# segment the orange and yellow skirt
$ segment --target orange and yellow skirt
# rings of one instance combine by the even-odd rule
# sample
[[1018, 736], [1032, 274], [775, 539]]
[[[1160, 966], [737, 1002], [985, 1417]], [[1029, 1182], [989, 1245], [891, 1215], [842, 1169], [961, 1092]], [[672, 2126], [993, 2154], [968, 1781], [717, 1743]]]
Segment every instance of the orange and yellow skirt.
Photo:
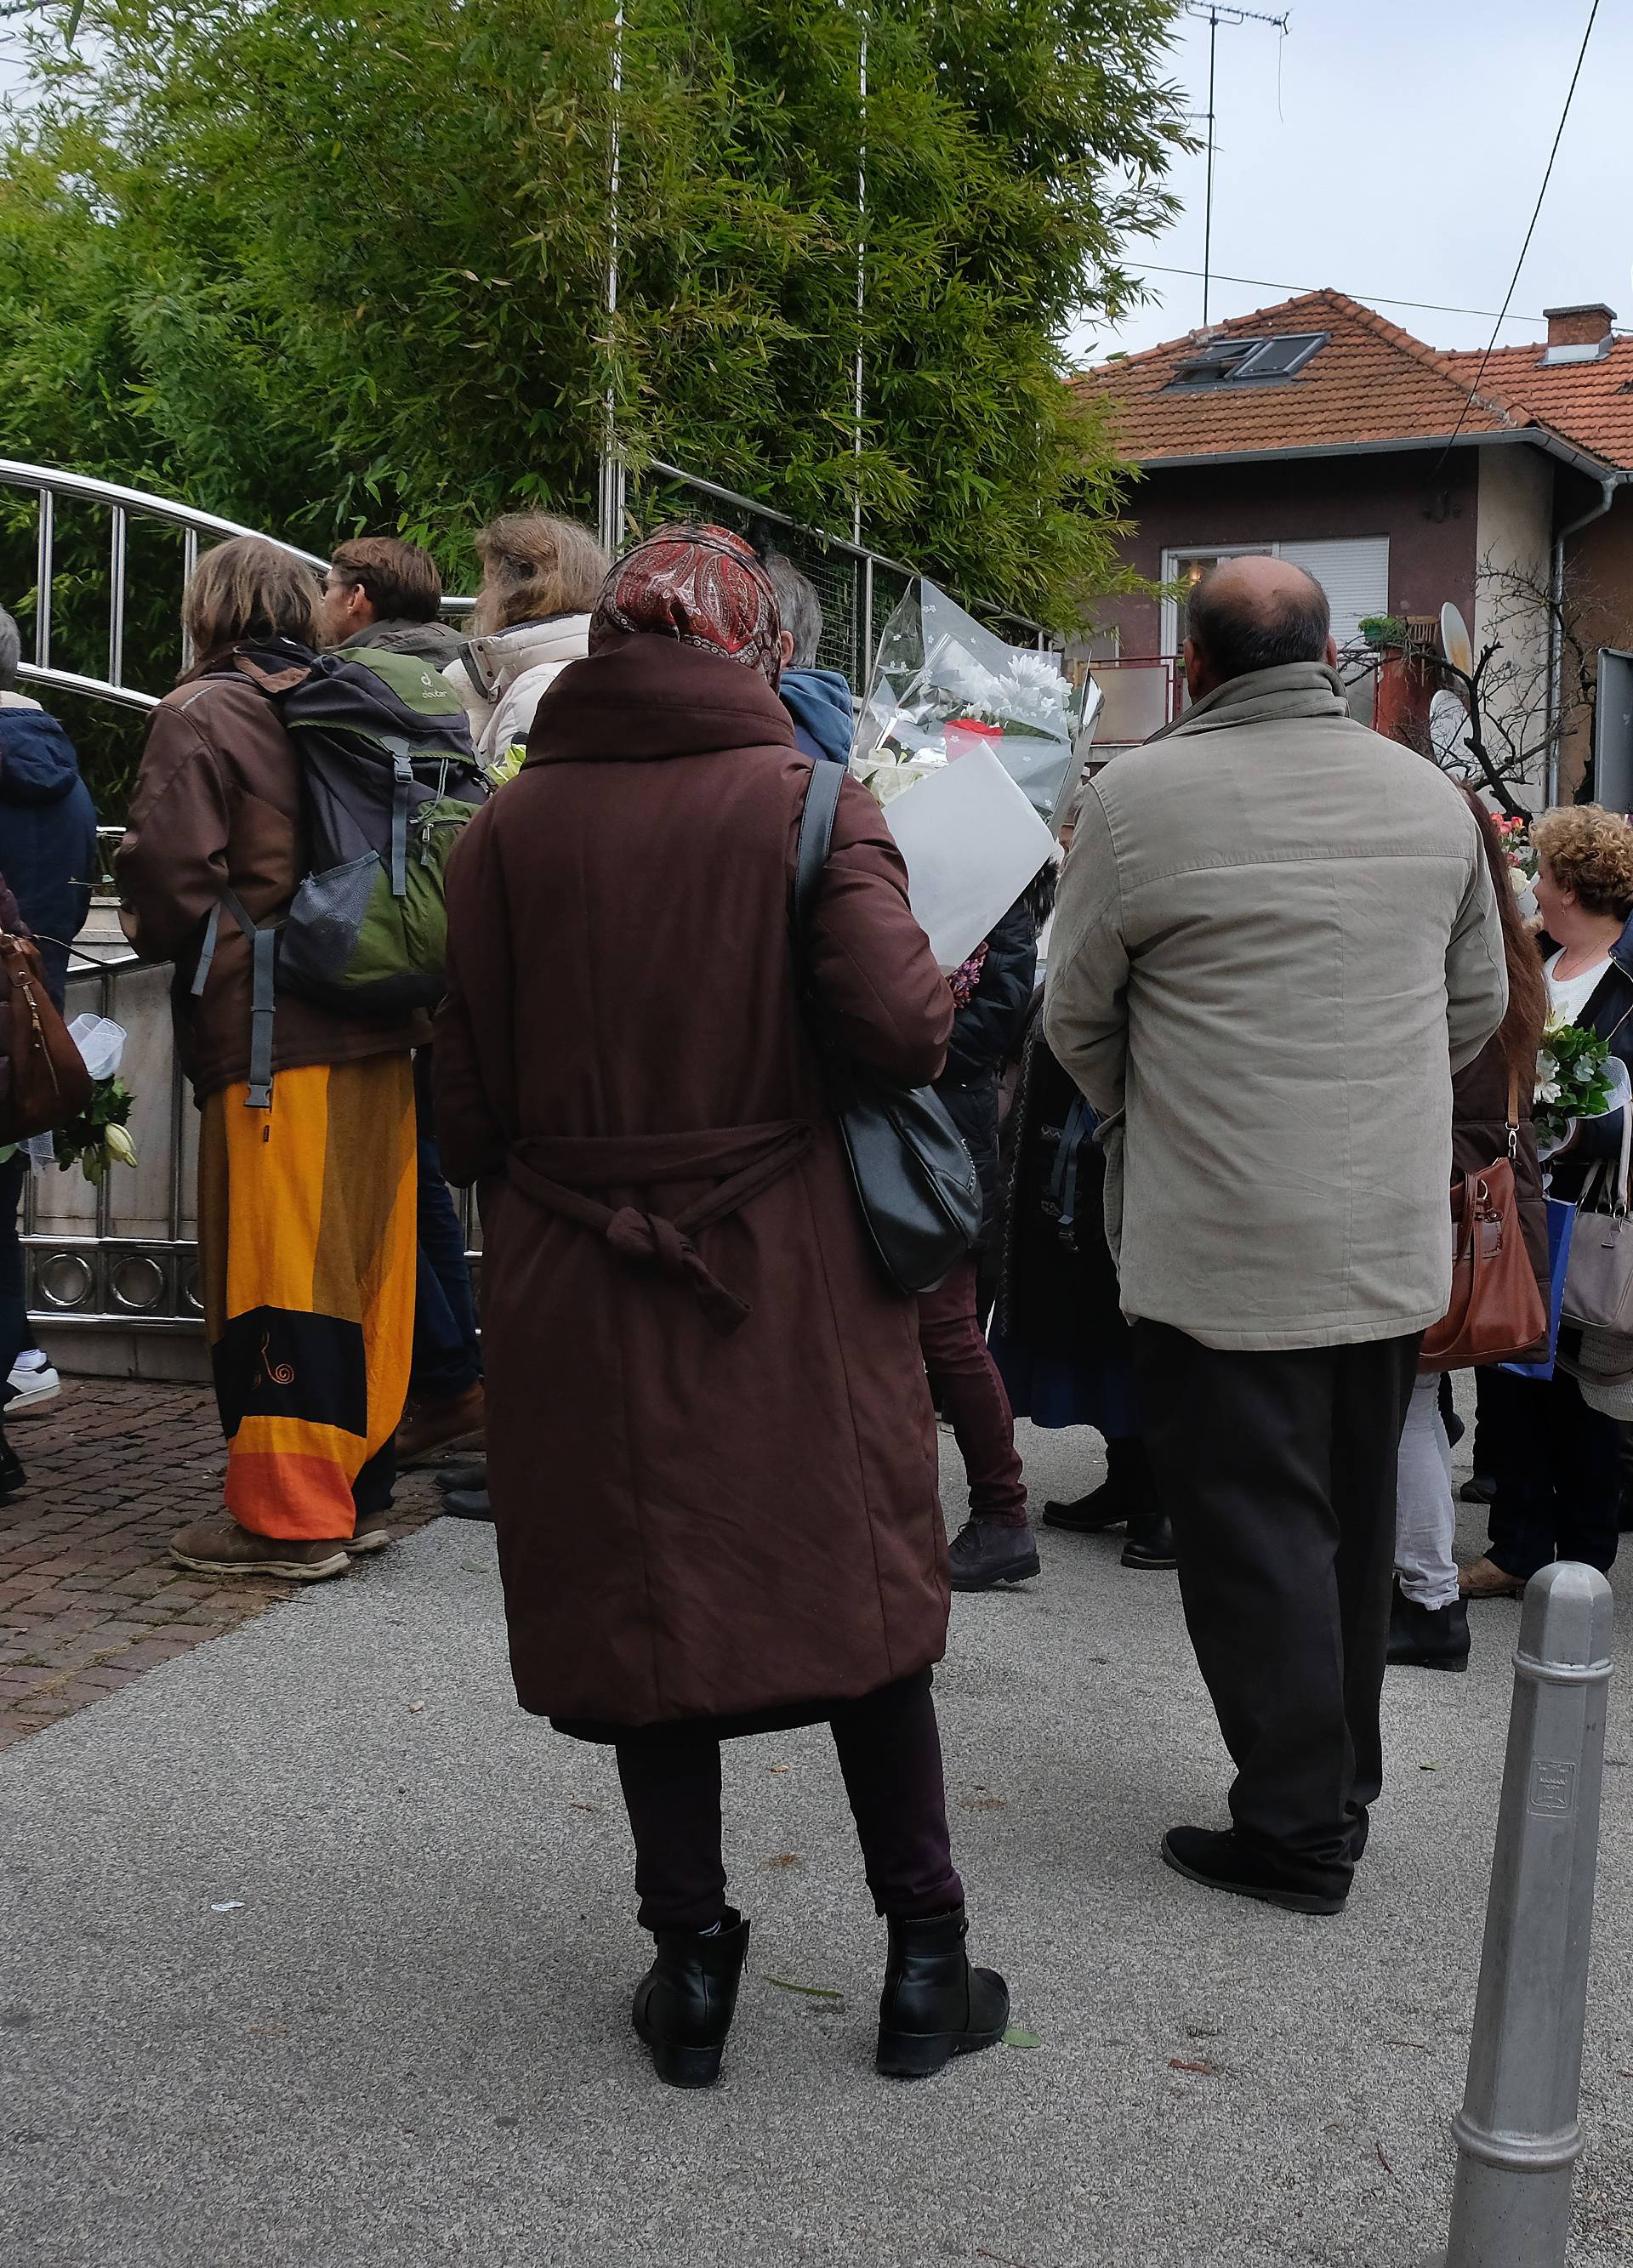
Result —
[[201, 1130], [198, 1237], [202, 1292], [217, 1397], [229, 1451], [224, 1501], [232, 1516], [253, 1533], [291, 1541], [346, 1537], [355, 1529], [354, 1483], [391, 1442], [403, 1413], [410, 1378], [416, 1290], [416, 1138], [411, 1057], [388, 1053], [357, 1062], [278, 1071], [270, 1111], [247, 1108], [243, 1084], [206, 1098]]

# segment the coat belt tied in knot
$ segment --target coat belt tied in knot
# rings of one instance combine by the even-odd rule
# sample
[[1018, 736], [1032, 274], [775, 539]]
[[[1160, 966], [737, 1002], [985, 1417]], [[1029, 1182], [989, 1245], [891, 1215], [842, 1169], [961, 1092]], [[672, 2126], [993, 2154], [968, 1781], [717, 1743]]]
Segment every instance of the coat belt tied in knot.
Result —
[[[530, 1135], [510, 1145], [506, 1178], [530, 1201], [600, 1235], [624, 1264], [654, 1271], [688, 1285], [713, 1329], [724, 1336], [737, 1329], [751, 1312], [750, 1306], [713, 1275], [691, 1241], [697, 1232], [734, 1214], [800, 1162], [814, 1139], [816, 1127], [809, 1121], [784, 1121], [753, 1126], [661, 1136], [562, 1138]], [[644, 1189], [703, 1179], [714, 1179], [715, 1188], [671, 1217], [631, 1203], [614, 1208], [589, 1192], [631, 1186]]]

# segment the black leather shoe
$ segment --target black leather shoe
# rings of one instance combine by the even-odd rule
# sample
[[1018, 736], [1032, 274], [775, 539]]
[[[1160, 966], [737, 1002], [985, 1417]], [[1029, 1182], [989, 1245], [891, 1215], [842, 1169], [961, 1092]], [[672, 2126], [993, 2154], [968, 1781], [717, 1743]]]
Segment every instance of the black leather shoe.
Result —
[[1171, 1526], [1166, 1514], [1158, 1510], [1131, 1523], [1120, 1561], [1124, 1567], [1171, 1572], [1177, 1567]]
[[487, 1469], [484, 1459], [470, 1462], [448, 1463], [437, 1469], [434, 1477], [439, 1487], [445, 1492], [484, 1491], [487, 1485]]
[[968, 1924], [963, 1905], [927, 1919], [890, 1918], [887, 1970], [881, 2004], [876, 2066], [882, 2075], [902, 2078], [926, 2077], [942, 2069], [955, 2056], [991, 2047], [1002, 2039], [1009, 2021], [1009, 1996], [1005, 1980], [994, 1971], [972, 1966], [964, 1951]]
[[713, 1934], [660, 1931], [655, 1933], [656, 1958], [637, 1989], [632, 2009], [633, 2028], [650, 2051], [656, 2073], [666, 2083], [681, 2088], [698, 2088], [713, 2083], [719, 2078], [725, 2043], [733, 2017], [750, 1935], [750, 1925], [735, 1910], [728, 1909], [720, 1929]]
[[1496, 1485], [1495, 1478], [1476, 1473], [1458, 1491], [1461, 1501], [1471, 1504], [1489, 1505], [1496, 1499]]
[[485, 1487], [477, 1490], [444, 1491], [443, 1510], [447, 1515], [461, 1519], [491, 1523], [493, 1519], [487, 1491]]
[[1418, 1666], [1453, 1672], [1467, 1672], [1472, 1646], [1466, 1601], [1459, 1598], [1437, 1609], [1430, 1609], [1405, 1595], [1397, 1579], [1393, 1594], [1386, 1659], [1390, 1665]]
[[1269, 1861], [1239, 1842], [1232, 1830], [1215, 1831], [1179, 1825], [1167, 1831], [1161, 1847], [1162, 1859], [1172, 1870], [1200, 1884], [1307, 1914], [1331, 1915], [1343, 1911], [1349, 1889], [1334, 1893], [1321, 1893], [1297, 1887]]
[[1104, 1532], [1125, 1523], [1129, 1518], [1131, 1507], [1127, 1490], [1109, 1476], [1100, 1486], [1079, 1499], [1066, 1502], [1046, 1501], [1042, 1516], [1044, 1524], [1074, 1533], [1089, 1534]]
[[1020, 1582], [1039, 1575], [1041, 1565], [1031, 1525], [1012, 1526], [994, 1521], [971, 1519], [955, 1537], [950, 1547], [950, 1580], [952, 1590], [963, 1592], [983, 1591], [1001, 1584]]

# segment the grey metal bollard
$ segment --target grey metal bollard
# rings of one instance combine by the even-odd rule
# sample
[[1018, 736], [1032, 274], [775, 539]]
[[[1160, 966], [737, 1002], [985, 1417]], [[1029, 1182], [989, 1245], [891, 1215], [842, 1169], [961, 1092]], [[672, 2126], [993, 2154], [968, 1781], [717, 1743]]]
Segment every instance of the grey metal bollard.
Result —
[[1465, 2100], [1452, 2125], [1459, 2153], [1445, 2268], [1563, 2268], [1569, 2232], [1573, 2166], [1583, 2146], [1578, 2111], [1597, 1858], [1613, 1613], [1612, 1589], [1600, 1572], [1579, 1563], [1556, 1562], [1533, 1577], [1525, 1595], [1503, 1788]]

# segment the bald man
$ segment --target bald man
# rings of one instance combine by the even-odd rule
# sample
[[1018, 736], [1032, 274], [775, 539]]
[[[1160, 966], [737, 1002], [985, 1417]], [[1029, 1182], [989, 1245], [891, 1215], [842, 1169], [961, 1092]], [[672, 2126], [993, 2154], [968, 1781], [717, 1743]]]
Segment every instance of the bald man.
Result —
[[1214, 568], [1191, 596], [1184, 659], [1192, 705], [1176, 725], [1110, 763], [1086, 788], [1059, 897], [1045, 1014], [1047, 1042], [1095, 1108], [1107, 1158], [1106, 1217], [1134, 1336], [1138, 1418], [1173, 1532], [1186, 1621], [1236, 1771], [1228, 1830], [1173, 1826], [1161, 1846], [1166, 1864], [1199, 1883], [1312, 1913], [1343, 1907], [1383, 1777], [1379, 1716], [1391, 1589], [1398, 1447], [1422, 1331], [1445, 1314], [1450, 1292], [1451, 1079], [1500, 1024], [1507, 987], [1497, 910], [1474, 820], [1433, 764], [1350, 718], [1337, 674], [1326, 595], [1312, 577], [1273, 557], [1246, 557]]

